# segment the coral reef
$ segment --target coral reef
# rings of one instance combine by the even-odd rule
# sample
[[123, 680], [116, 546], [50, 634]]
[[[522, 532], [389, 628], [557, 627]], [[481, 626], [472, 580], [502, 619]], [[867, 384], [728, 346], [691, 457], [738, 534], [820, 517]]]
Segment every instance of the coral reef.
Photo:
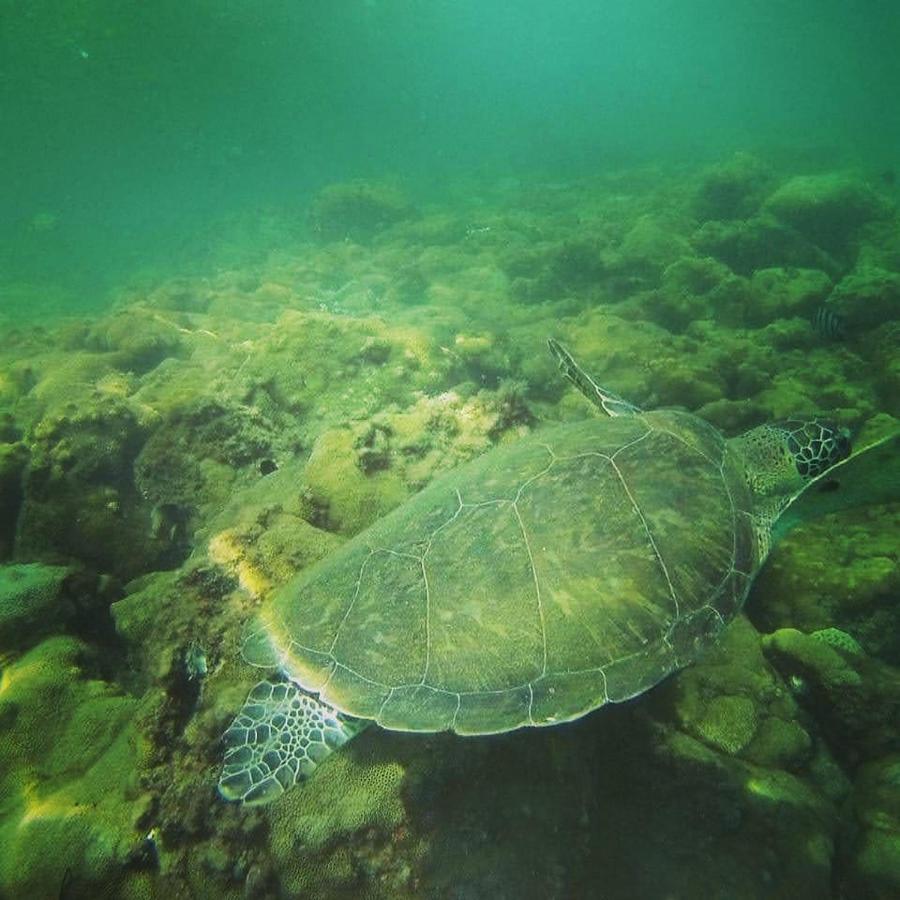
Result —
[[[697, 171], [615, 171], [569, 184], [471, 184], [454, 201], [417, 211], [399, 188], [367, 181], [326, 186], [307, 204], [308, 237], [299, 237], [295, 212], [267, 225], [278, 251], [248, 260], [239, 250], [218, 269], [123, 290], [115, 311], [86, 322], [7, 329], [0, 340], [0, 561], [0, 717], [0, 896], [243, 897], [574, 897], [658, 896], [772, 897], [887, 897], [896, 893], [898, 664], [896, 506], [872, 507], [809, 524], [779, 545], [755, 584], [746, 613], [701, 660], [635, 703], [611, 707], [570, 726], [475, 740], [368, 730], [271, 809], [245, 810], [214, 800], [219, 737], [259, 673], [240, 658], [245, 627], [268, 594], [451, 467], [548, 423], [594, 414], [560, 377], [544, 343], [552, 335], [565, 343], [599, 381], [644, 407], [686, 407], [731, 435], [767, 419], [825, 410], [852, 428], [896, 409], [900, 378], [896, 341], [900, 247], [895, 206], [854, 173], [798, 173], [743, 154]], [[809, 322], [821, 305], [847, 323], [847, 340], [830, 340]]]
[[900, 743], [895, 724], [900, 713], [900, 670], [863, 653], [847, 641], [823, 640], [794, 629], [780, 629], [764, 638], [763, 646], [767, 655], [789, 680], [803, 702], [814, 714], [837, 757], [850, 767], [899, 751]]
[[308, 225], [314, 236], [325, 241], [351, 239], [357, 241], [366, 241], [385, 228], [409, 218], [413, 215], [413, 209], [399, 188], [391, 185], [365, 182], [361, 181], [326, 185], [311, 199], [308, 211]]
[[5, 850], [0, 857], [0, 891], [4, 896], [57, 897], [68, 878], [83, 892], [95, 892], [122, 883], [122, 897], [132, 893], [125, 885], [134, 871], [153, 864], [142, 857], [140, 831], [136, 828], [146, 808], [137, 779], [142, 751], [141, 737], [133, 723], [138, 702], [106, 683], [90, 676], [91, 650], [73, 638], [51, 637], [2, 670], [0, 681], [0, 718], [5, 736], [0, 745], [0, 839]]
[[749, 610], [755, 623], [766, 631], [792, 626], [808, 633], [834, 627], [851, 635], [869, 653], [894, 665], [900, 665], [900, 643], [896, 605], [890, 602], [900, 586], [897, 562], [897, 549], [900, 544], [900, 524], [893, 509], [886, 507], [844, 514], [839, 527], [833, 518], [811, 523], [799, 534], [789, 535], [780, 547], [779, 552], [757, 579], [756, 592], [764, 601]]
[[[18, 440], [0, 441], [0, 560], [8, 559], [12, 551], [19, 514], [23, 498], [23, 479], [28, 461], [28, 450], [25, 444]], [[14, 429], [9, 437], [16, 437]]]
[[66, 578], [70, 573], [67, 568], [33, 564], [0, 566], [0, 651], [19, 650], [27, 647], [43, 634], [50, 633], [65, 625], [70, 613], [63, 599]]
[[692, 242], [698, 251], [712, 256], [727, 265], [738, 275], [750, 276], [756, 269], [774, 267], [795, 267], [821, 269], [830, 274], [839, 271], [840, 267], [827, 250], [768, 215], [759, 215], [745, 220], [725, 221], [711, 220], [703, 223], [693, 236]]
[[842, 330], [849, 336], [859, 336], [892, 319], [900, 307], [900, 273], [885, 270], [879, 267], [862, 265], [856, 267], [836, 284], [827, 299], [828, 309], [840, 319]]
[[766, 165], [759, 159], [747, 153], [738, 153], [730, 159], [710, 166], [700, 173], [692, 210], [700, 221], [714, 220], [721, 221], [750, 218], [757, 212], [770, 187], [773, 175]]
[[790, 226], [826, 251], [844, 255], [850, 251], [852, 241], [858, 237], [861, 227], [873, 221], [888, 218], [892, 212], [890, 203], [865, 182], [845, 173], [826, 173], [828, 174], [795, 176], [780, 186], [766, 200], [765, 207], [780, 221]]
[[844, 895], [875, 900], [887, 900], [900, 892], [900, 762], [900, 756], [895, 754], [861, 767], [854, 788], [852, 807], [852, 817], [845, 830], [843, 851], [846, 857], [845, 869], [840, 885]]

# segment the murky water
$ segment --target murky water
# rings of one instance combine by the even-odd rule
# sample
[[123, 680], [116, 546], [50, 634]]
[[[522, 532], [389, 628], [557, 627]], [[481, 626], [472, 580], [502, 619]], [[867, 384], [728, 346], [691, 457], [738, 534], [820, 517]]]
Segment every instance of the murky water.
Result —
[[632, 3], [308, 2], [7, 4], [0, 14], [0, 202], [0, 897], [624, 898], [882, 898], [900, 893], [897, 592], [900, 281], [898, 11], [888, 3]]

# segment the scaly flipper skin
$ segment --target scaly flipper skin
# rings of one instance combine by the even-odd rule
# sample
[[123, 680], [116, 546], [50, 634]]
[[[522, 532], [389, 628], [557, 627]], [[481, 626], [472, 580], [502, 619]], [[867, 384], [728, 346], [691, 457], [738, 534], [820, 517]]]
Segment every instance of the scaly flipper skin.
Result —
[[569, 352], [553, 338], [548, 338], [548, 344], [551, 352], [558, 362], [560, 370], [586, 397], [607, 415], [612, 417], [621, 416], [629, 416], [638, 414], [642, 411], [636, 406], [597, 384], [575, 361]]
[[220, 794], [227, 800], [240, 801], [247, 805], [265, 804], [275, 799], [298, 781], [309, 777], [322, 761], [365, 727], [367, 723], [341, 714], [304, 691], [291, 680], [275, 682], [262, 681], [253, 688], [240, 712], [223, 736], [225, 746], [224, 765], [218, 785]]

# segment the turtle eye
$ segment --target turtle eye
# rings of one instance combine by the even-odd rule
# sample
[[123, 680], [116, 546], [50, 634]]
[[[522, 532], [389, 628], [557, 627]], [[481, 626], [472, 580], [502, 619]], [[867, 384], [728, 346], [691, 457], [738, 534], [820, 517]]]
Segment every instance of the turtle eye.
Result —
[[814, 443], [818, 449], [816, 456], [819, 464], [817, 475], [825, 471], [849, 456], [852, 450], [849, 431], [829, 422], [817, 422], [813, 424], [820, 430], [819, 436]]

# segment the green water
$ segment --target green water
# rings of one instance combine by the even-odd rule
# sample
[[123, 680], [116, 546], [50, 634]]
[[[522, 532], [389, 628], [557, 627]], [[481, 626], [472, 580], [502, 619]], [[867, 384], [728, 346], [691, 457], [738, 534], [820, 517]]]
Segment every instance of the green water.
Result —
[[900, 896], [900, 159], [900, 6], [886, 2], [606, 0], [179, 0], [0, 0], [0, 900], [249, 900], [888, 900]]
[[[392, 174], [432, 191], [455, 179], [485, 174], [558, 179], [648, 161], [667, 163], [713, 158], [736, 149], [804, 159], [816, 164], [850, 161], [879, 170], [897, 166], [900, 126], [898, 107], [900, 14], [892, 2], [738, 2], [642, 0], [627, 3], [344, 0], [116, 3], [5, 1], [0, 8], [0, 210], [0, 263], [4, 283], [36, 282], [57, 297], [48, 307], [102, 307], [117, 284], [145, 273], [195, 269], [215, 253], [215, 228], [223, 219], [268, 208], [295, 210], [314, 189], [329, 181]], [[14, 291], [4, 303], [25, 303]]]

